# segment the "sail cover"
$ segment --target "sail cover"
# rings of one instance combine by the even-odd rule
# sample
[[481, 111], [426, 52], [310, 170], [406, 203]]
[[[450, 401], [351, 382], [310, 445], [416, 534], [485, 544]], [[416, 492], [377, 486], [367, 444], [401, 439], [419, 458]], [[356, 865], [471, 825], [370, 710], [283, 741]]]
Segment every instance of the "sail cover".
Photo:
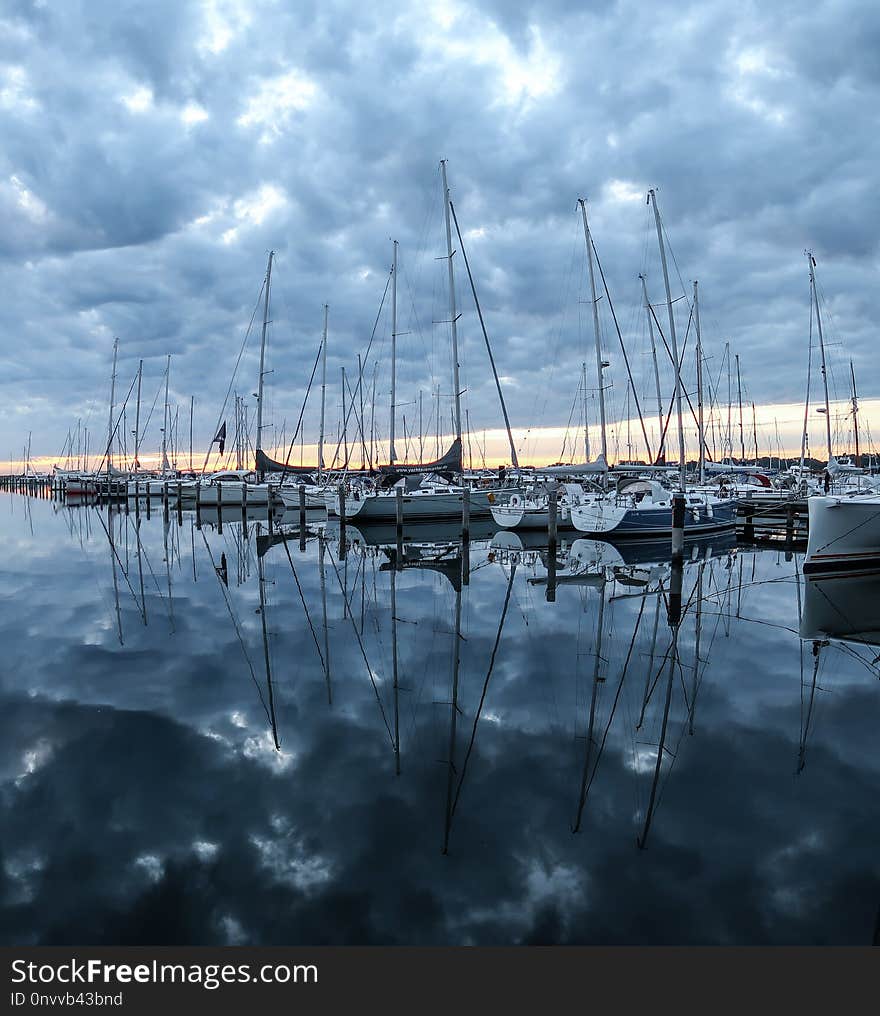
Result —
[[450, 475], [462, 472], [462, 445], [461, 440], [457, 438], [441, 458], [427, 463], [396, 463], [389, 465], [381, 465], [377, 467], [377, 472], [382, 479], [383, 486], [404, 476], [419, 474], [436, 473], [442, 475]]
[[281, 472], [291, 474], [296, 474], [309, 475], [318, 472], [317, 466], [313, 467], [309, 466], [297, 466], [289, 464], [285, 464], [269, 458], [261, 449], [256, 450], [256, 470], [259, 472]]

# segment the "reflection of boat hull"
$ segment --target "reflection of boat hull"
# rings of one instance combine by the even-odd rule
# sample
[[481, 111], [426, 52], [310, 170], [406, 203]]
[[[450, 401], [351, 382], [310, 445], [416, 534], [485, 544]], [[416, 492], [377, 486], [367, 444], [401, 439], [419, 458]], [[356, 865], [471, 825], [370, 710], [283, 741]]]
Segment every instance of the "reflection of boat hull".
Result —
[[[571, 559], [576, 559], [583, 563], [591, 562], [610, 565], [653, 563], [664, 563], [671, 560], [671, 539], [626, 539], [619, 542], [580, 539], [573, 542], [569, 555]], [[714, 535], [685, 537], [683, 558], [685, 563], [722, 554], [734, 549], [736, 545], [735, 531], [729, 530]]]
[[[305, 489], [305, 509], [317, 509], [326, 510], [324, 488], [308, 485]], [[299, 509], [299, 485], [283, 485], [276, 490], [278, 498], [283, 502], [286, 509]]]
[[[401, 542], [406, 544], [437, 543], [452, 543], [461, 539], [461, 523], [448, 521], [444, 522], [416, 521], [404, 518]], [[362, 527], [347, 521], [345, 529], [347, 543], [361, 543], [367, 546], [393, 546], [397, 543], [396, 524], [389, 525], [371, 524]], [[482, 540], [491, 538], [498, 529], [490, 517], [472, 521], [470, 528], [470, 540]], [[329, 539], [339, 539], [341, 527], [338, 517], [327, 521], [325, 533]]]
[[[269, 485], [261, 484], [241, 484], [234, 481], [214, 484], [183, 484], [179, 489], [180, 500], [185, 505], [195, 506], [197, 502], [202, 507], [222, 505], [260, 504], [269, 505]], [[173, 486], [169, 492], [169, 500], [176, 502], [178, 498], [178, 488]]]
[[854, 575], [850, 571], [809, 576], [805, 582], [804, 603], [799, 633], [801, 638], [816, 640], [835, 638], [871, 645], [880, 645], [880, 613], [877, 606], [880, 601], [880, 569], [876, 566], [860, 575]]
[[880, 496], [863, 496], [841, 497], [814, 496], [807, 499], [809, 518], [808, 543], [803, 572], [826, 570], [860, 569], [870, 564], [880, 564]]
[[[496, 524], [509, 529], [542, 530], [547, 531], [550, 523], [550, 513], [545, 505], [515, 503], [503, 505], [491, 505], [491, 515]], [[567, 505], [560, 505], [557, 514], [557, 525], [561, 527], [570, 525], [570, 513]]]
[[[641, 502], [635, 506], [619, 506], [608, 498], [598, 498], [575, 506], [571, 510], [571, 521], [579, 531], [598, 535], [612, 534], [616, 537], [654, 537], [671, 536], [672, 526], [672, 504], [658, 504]], [[690, 498], [685, 510], [684, 530], [686, 534], [696, 535], [733, 530], [736, 524], [736, 502], [732, 500], [718, 500], [710, 504], [702, 503], [694, 505]]]
[[[461, 520], [463, 512], [463, 493], [461, 487], [452, 487], [448, 491], [416, 490], [404, 493], [401, 499], [404, 522], [437, 522]], [[358, 524], [396, 524], [397, 512], [397, 495], [392, 491], [388, 493], [370, 494], [359, 498], [347, 496], [344, 503], [346, 518], [354, 521]], [[470, 519], [490, 518], [492, 503], [488, 498], [502, 499], [509, 495], [510, 491], [494, 490], [472, 490], [470, 494]], [[325, 496], [325, 503], [329, 514], [338, 515], [338, 494], [330, 489]]]

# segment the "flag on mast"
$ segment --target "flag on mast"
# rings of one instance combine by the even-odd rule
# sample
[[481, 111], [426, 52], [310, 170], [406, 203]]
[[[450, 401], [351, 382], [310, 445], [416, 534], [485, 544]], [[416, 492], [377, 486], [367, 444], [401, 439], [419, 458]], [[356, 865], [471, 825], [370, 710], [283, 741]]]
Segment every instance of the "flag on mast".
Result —
[[219, 452], [222, 456], [225, 447], [226, 431], [226, 421], [224, 420], [214, 439], [212, 440], [212, 444], [218, 442], [219, 442]]

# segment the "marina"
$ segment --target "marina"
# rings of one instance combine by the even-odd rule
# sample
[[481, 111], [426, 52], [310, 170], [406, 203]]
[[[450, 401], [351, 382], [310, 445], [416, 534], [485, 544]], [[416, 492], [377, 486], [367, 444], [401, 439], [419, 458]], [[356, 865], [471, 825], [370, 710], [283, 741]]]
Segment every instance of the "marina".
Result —
[[[145, 498], [93, 502], [59, 498], [46, 489], [1, 498], [3, 711], [15, 719], [4, 747], [6, 912], [20, 942], [185, 940], [198, 944], [413, 943], [870, 943], [880, 903], [873, 886], [874, 733], [880, 709], [875, 604], [880, 573], [805, 575], [803, 542], [753, 547], [730, 531], [686, 539], [677, 562], [667, 539], [609, 542], [564, 529], [553, 543], [541, 531], [500, 529], [490, 518], [475, 519], [467, 533], [451, 522], [358, 527], [322, 512], [222, 505], [200, 513]], [[59, 872], [79, 872], [59, 890]]]

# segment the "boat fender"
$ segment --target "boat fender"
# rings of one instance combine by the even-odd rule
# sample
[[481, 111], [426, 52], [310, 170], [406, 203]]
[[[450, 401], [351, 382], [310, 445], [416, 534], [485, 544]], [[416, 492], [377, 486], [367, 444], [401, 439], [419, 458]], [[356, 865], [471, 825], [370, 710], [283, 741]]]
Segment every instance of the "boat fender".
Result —
[[713, 508], [711, 504], [707, 502], [706, 507], [706, 514], [709, 519], [714, 518], [714, 513]]
[[490, 492], [487, 495], [487, 499], [490, 504], [494, 504], [495, 502], [495, 497], [494, 493]]

